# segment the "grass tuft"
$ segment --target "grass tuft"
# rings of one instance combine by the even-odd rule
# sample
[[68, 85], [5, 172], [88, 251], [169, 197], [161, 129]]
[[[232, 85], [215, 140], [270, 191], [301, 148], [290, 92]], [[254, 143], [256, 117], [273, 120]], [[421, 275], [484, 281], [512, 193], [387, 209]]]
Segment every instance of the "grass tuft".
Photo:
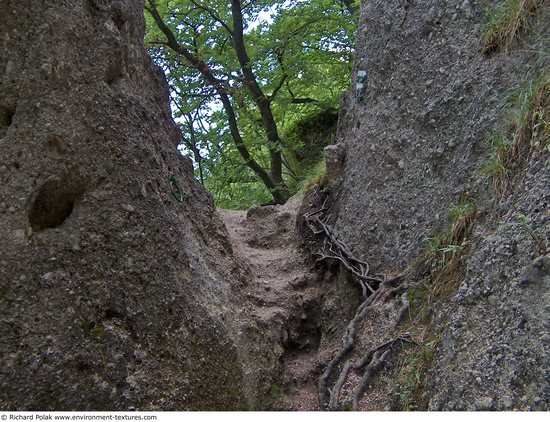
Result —
[[421, 410], [423, 400], [422, 396], [422, 392], [427, 372], [431, 366], [432, 361], [435, 355], [436, 348], [439, 342], [442, 332], [439, 331], [431, 334], [424, 333], [422, 340], [416, 346], [405, 351], [404, 355], [400, 360], [400, 366], [398, 382], [399, 394], [399, 404], [402, 410]]
[[509, 188], [511, 177], [531, 153], [535, 151], [550, 151], [550, 75], [545, 74], [530, 81], [521, 91], [517, 97], [507, 135], [493, 135], [489, 139], [491, 153], [489, 159], [482, 167], [482, 173], [489, 175], [492, 180], [493, 187], [500, 196]]
[[432, 319], [435, 305], [438, 301], [447, 297], [455, 290], [457, 284], [462, 278], [464, 267], [462, 257], [463, 253], [467, 246], [472, 224], [477, 213], [473, 203], [466, 199], [461, 202], [450, 207], [448, 211], [448, 222], [446, 228], [433, 237], [426, 238], [423, 253], [418, 263], [426, 272], [425, 277], [421, 284], [408, 290], [409, 301], [411, 305], [408, 316], [409, 324], [408, 331], [412, 333], [416, 341], [416, 345], [408, 349], [399, 361], [400, 373], [397, 383], [399, 391], [399, 407], [403, 410], [422, 410], [426, 408], [425, 400], [422, 395], [427, 372], [431, 365], [436, 348], [442, 333], [442, 326], [435, 330]]
[[504, 0], [495, 8], [487, 11], [488, 21], [483, 31], [480, 48], [482, 52], [487, 53], [500, 50], [507, 51], [521, 31], [529, 28], [529, 18], [544, 2], [544, 0]]
[[325, 182], [326, 178], [326, 166], [324, 158], [323, 158], [314, 166], [307, 172], [303, 180], [300, 182], [299, 189], [300, 192], [306, 192], [313, 188], [314, 186], [318, 185], [322, 186]]
[[467, 246], [468, 242], [467, 237], [476, 212], [475, 207], [470, 201], [465, 201], [461, 203], [450, 207], [448, 213], [448, 224], [447, 228], [431, 238], [425, 238], [424, 250], [421, 261], [432, 274], [444, 274], [454, 267], [460, 259], [461, 252]]

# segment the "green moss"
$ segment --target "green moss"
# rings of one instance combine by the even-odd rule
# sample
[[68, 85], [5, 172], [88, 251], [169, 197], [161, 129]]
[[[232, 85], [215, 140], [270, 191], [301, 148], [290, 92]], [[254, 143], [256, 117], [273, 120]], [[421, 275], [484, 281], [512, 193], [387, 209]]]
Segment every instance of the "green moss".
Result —
[[267, 408], [271, 408], [282, 401], [283, 397], [283, 393], [282, 389], [278, 383], [274, 381], [270, 384], [270, 387], [266, 397], [266, 403], [268, 404]]
[[324, 158], [320, 161], [307, 172], [305, 178], [300, 184], [299, 192], [306, 192], [313, 188], [314, 186], [319, 185], [324, 185], [326, 178], [326, 166]]
[[105, 333], [105, 328], [103, 324], [101, 323], [96, 323], [91, 330], [91, 336], [95, 339], [101, 343], [104, 343], [106, 334]]
[[316, 165], [322, 155], [323, 148], [329, 144], [331, 136], [335, 133], [338, 119], [338, 111], [334, 109], [325, 109], [305, 117], [298, 121], [287, 130], [283, 136], [286, 149], [289, 153], [293, 162], [296, 173], [300, 175]]
[[224, 411], [247, 410], [248, 406], [245, 398], [243, 374], [241, 365], [238, 360], [235, 346], [226, 338], [214, 333], [223, 332], [223, 327], [218, 327], [214, 324], [210, 326], [204, 325], [200, 328], [201, 335], [192, 337], [187, 345], [189, 350], [186, 359], [188, 365], [189, 381], [189, 396], [188, 405], [190, 410], [211, 410]]

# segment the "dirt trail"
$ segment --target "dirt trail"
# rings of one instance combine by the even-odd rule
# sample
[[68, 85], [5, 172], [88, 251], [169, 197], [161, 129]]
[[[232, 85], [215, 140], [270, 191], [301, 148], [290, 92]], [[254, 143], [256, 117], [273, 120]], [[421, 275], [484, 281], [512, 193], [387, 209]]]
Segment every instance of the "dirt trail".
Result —
[[290, 199], [284, 206], [253, 207], [248, 211], [218, 210], [227, 228], [235, 253], [248, 261], [252, 274], [252, 281], [245, 289], [250, 303], [253, 319], [268, 329], [281, 347], [283, 404], [281, 410], [318, 410], [316, 382], [319, 371], [319, 365], [316, 354], [320, 339], [319, 307], [317, 301], [317, 289], [314, 285], [315, 275], [309, 268], [300, 249], [296, 228], [296, 219], [301, 200], [298, 196]]

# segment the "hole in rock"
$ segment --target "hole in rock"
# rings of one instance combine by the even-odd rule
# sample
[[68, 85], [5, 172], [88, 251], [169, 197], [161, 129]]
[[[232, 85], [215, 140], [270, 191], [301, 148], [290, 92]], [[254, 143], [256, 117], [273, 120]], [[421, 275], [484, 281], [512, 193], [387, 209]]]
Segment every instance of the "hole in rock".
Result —
[[91, 370], [92, 369], [90, 364], [86, 362], [78, 362], [76, 366], [77, 370], [82, 372], [86, 372]]
[[4, 106], [0, 106], [0, 127], [8, 127], [12, 124], [13, 118], [15, 112], [11, 109]]
[[49, 136], [45, 141], [45, 145], [48, 152], [53, 153], [57, 155], [62, 155], [66, 152], [67, 148], [66, 144], [61, 140], [57, 138], [54, 136]]
[[56, 227], [62, 224], [69, 216], [72, 212], [75, 204], [81, 197], [84, 192], [84, 185], [80, 179], [65, 175], [64, 177], [47, 180], [39, 189], [32, 203], [29, 213], [29, 222], [32, 228], [35, 232], [48, 228]]
[[112, 308], [107, 308], [104, 313], [104, 317], [106, 320], [119, 319], [125, 319], [124, 315]]

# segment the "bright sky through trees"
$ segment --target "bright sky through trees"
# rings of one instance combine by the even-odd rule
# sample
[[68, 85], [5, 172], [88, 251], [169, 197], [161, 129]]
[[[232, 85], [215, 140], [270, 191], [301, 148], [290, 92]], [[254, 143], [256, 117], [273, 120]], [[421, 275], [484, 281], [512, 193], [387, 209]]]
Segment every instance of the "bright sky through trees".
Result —
[[299, 0], [254, 0], [242, 3], [238, 0], [146, 0], [147, 41], [153, 60], [163, 68], [170, 86], [171, 105], [175, 119], [182, 131], [182, 152], [194, 160], [197, 176], [212, 193], [218, 205], [223, 207], [242, 208], [267, 201], [283, 202], [295, 189], [307, 169], [295, 158], [297, 149], [304, 147], [304, 141], [289, 135], [300, 121], [338, 107], [339, 97], [349, 84], [355, 28], [355, 17], [341, 0], [321, 0], [314, 2]]

